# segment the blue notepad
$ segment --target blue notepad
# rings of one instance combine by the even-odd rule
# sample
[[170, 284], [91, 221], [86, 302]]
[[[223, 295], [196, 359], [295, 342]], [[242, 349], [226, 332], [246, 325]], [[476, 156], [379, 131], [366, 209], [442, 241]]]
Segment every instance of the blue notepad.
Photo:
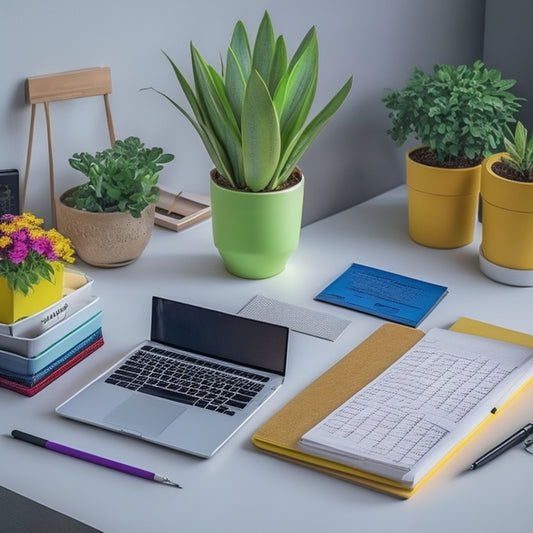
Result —
[[314, 299], [369, 314], [388, 320], [410, 326], [417, 327], [449, 291], [447, 287], [390, 272], [359, 264], [353, 263], [348, 269], [317, 295]]

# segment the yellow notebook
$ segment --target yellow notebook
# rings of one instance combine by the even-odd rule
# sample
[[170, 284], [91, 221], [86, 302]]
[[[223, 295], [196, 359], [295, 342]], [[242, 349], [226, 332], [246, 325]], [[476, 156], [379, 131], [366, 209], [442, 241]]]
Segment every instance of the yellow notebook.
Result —
[[[394, 481], [325, 459], [320, 458], [300, 450], [298, 444], [301, 436], [323, 419], [341, 404], [379, 375], [422, 338], [425, 334], [420, 330], [396, 324], [389, 323], [382, 326], [293, 399], [257, 431], [252, 438], [254, 444], [259, 448], [277, 456], [364, 486], [402, 498], [408, 498], [418, 490], [442, 465], [458, 449], [451, 450], [414, 488], [408, 488]], [[462, 317], [450, 329], [533, 347], [533, 336], [494, 326]], [[470, 434], [467, 441], [487, 422], [492, 419], [492, 414]]]

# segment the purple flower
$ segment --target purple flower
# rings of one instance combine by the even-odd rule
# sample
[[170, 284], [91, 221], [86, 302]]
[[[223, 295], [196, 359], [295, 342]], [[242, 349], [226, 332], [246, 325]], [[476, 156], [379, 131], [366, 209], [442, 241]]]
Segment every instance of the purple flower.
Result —
[[10, 223], [15, 219], [15, 215], [11, 214], [5, 214], [0, 217], [0, 222], [3, 223]]
[[47, 237], [43, 236], [33, 239], [31, 244], [31, 248], [41, 255], [45, 256], [47, 260], [52, 261], [58, 259], [57, 255], [54, 253], [54, 249], [52, 243]]
[[27, 256], [29, 251], [27, 245], [23, 242], [18, 241], [14, 241], [13, 246], [8, 252], [8, 258], [12, 263], [17, 264], [22, 263]]
[[17, 230], [10, 234], [10, 236], [14, 242], [14, 243], [17, 242], [26, 244], [26, 246], [30, 246], [31, 239], [29, 231], [25, 228], [22, 228]]

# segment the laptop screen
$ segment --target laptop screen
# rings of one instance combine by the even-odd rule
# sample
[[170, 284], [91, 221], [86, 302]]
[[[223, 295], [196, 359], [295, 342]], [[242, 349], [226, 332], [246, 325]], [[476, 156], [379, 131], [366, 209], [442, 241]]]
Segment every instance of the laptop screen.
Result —
[[289, 329], [283, 326], [263, 322], [154, 296], [152, 300], [151, 340], [180, 349], [271, 372], [281, 375], [285, 374]]

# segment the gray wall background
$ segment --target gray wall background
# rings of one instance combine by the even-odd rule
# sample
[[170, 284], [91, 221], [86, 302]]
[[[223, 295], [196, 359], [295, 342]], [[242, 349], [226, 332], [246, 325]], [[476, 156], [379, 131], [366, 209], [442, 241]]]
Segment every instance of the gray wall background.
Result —
[[[31, 108], [25, 103], [24, 84], [26, 77], [95, 66], [111, 66], [113, 81], [111, 104], [117, 139], [136, 134], [149, 145], [160, 146], [177, 157], [161, 174], [161, 183], [174, 189], [207, 194], [210, 162], [192, 126], [155, 92], [138, 90], [147, 86], [157, 87], [184, 103], [169, 65], [160, 50], [165, 50], [184, 71], [189, 74], [189, 41], [193, 41], [208, 62], [218, 66], [220, 53], [225, 53], [236, 19], [242, 19], [253, 36], [265, 9], [269, 10], [277, 34], [285, 34], [290, 54], [312, 24], [317, 26], [321, 61], [315, 109], [320, 108], [353, 73], [354, 85], [348, 100], [311, 146], [300, 164], [306, 176], [304, 223], [308, 223], [358, 203], [404, 182], [404, 147], [397, 148], [385, 133], [390, 123], [381, 100], [387, 88], [402, 87], [415, 65], [427, 71], [436, 63], [468, 63], [483, 56], [485, 4], [492, 19], [502, 22], [501, 0], [328, 0], [270, 0], [264, 3], [248, 1], [176, 0], [1, 0], [0, 60], [3, 74], [0, 89], [0, 168], [17, 168], [24, 175]], [[57, 194], [84, 180], [66, 162], [75, 151], [97, 151], [109, 145], [102, 100], [90, 98], [51, 104]], [[38, 106], [26, 208], [49, 220], [48, 179], [48, 159], [43, 105]], [[532, 82], [497, 52], [499, 45], [495, 40], [488, 57], [507, 75], [522, 76], [521, 88], [530, 87]], [[508, 2], [532, 9], [527, 0], [505, 1], [505, 16], [509, 16]]]
[[517, 83], [513, 89], [514, 93], [526, 99], [517, 117], [525, 124], [529, 131], [533, 133], [533, 64], [531, 60], [531, 54], [533, 50], [533, 33], [532, 29], [533, 17], [533, 3], [529, 0], [486, 0], [486, 19], [484, 39], [484, 61], [493, 68], [499, 69], [505, 77], [516, 79]]

